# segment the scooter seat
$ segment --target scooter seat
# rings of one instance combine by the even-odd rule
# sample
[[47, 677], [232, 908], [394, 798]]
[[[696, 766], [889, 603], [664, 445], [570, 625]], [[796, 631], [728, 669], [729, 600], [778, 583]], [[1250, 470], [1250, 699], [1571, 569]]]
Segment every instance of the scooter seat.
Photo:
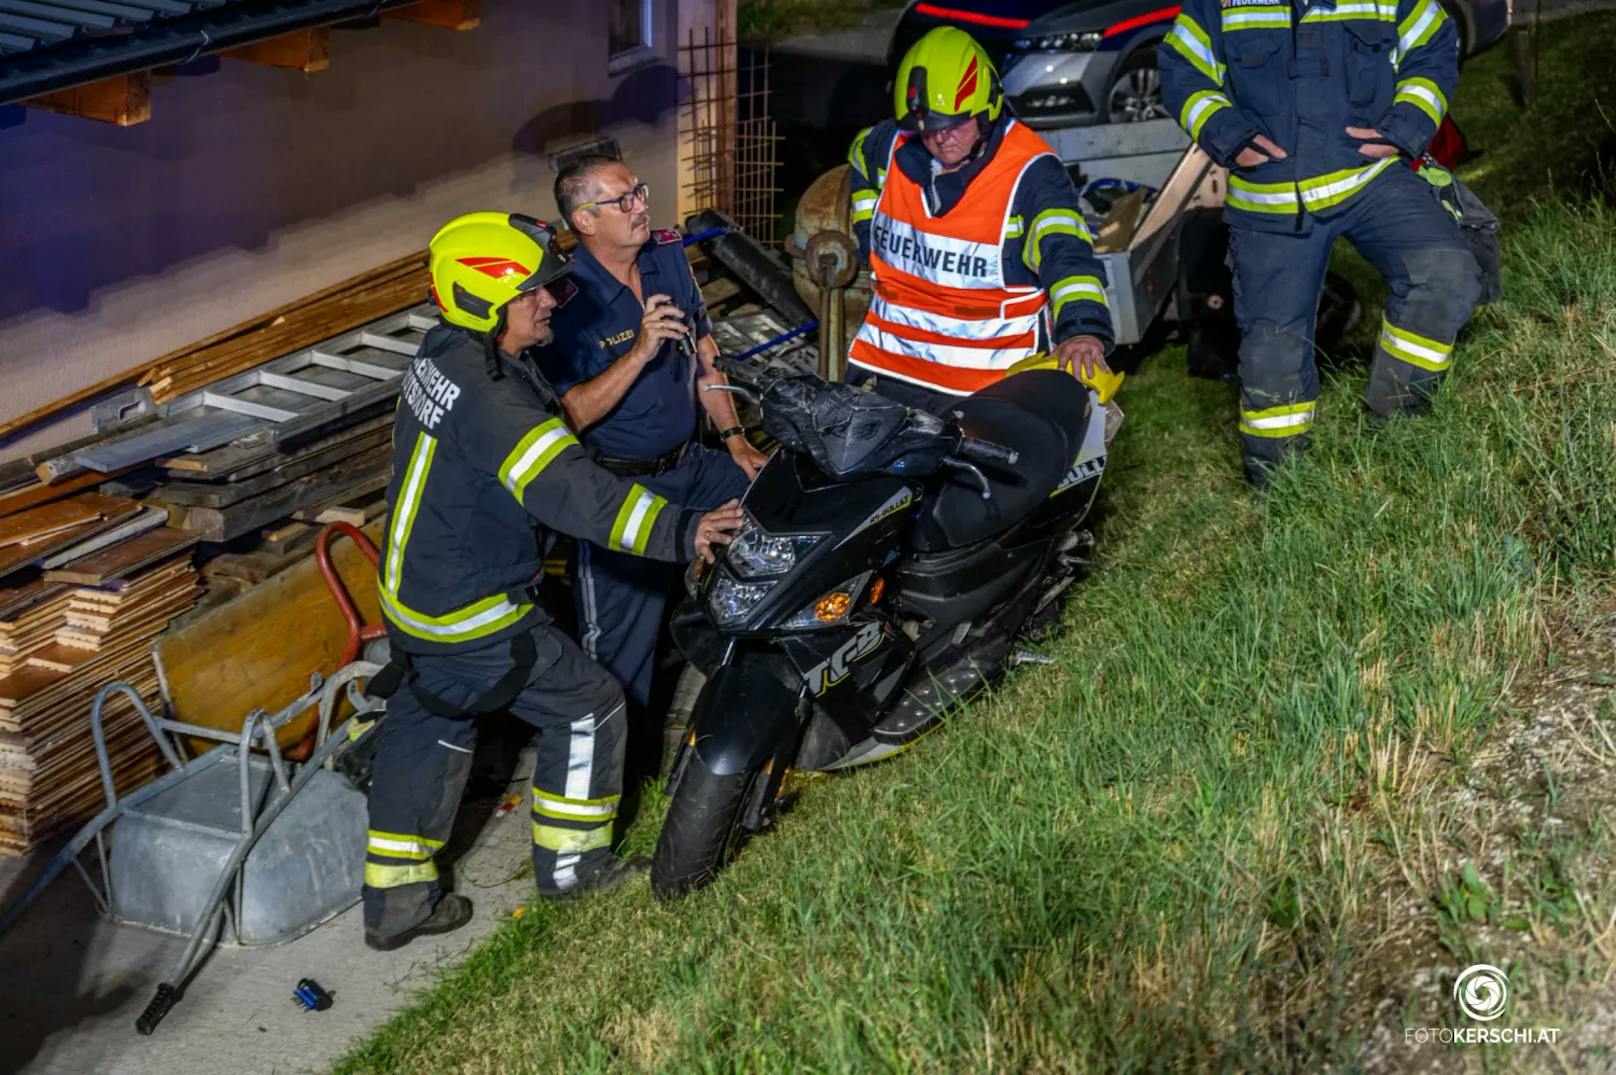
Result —
[[927, 552], [962, 547], [1006, 529], [1032, 512], [1053, 493], [1074, 462], [1086, 427], [1089, 404], [1088, 390], [1069, 373], [1041, 369], [1009, 377], [961, 401], [949, 411], [966, 434], [1014, 449], [1020, 457], [1014, 466], [979, 465], [989, 480], [991, 499], [982, 499], [980, 486], [971, 475], [951, 468], [940, 473], [929, 495], [930, 507], [916, 522], [908, 543], [918, 551]]

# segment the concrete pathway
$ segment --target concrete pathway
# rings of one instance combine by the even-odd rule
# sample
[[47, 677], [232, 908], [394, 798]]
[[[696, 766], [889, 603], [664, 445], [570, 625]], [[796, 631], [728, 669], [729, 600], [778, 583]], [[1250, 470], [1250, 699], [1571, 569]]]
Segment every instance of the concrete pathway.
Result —
[[[386, 1022], [460, 960], [518, 906], [531, 899], [529, 813], [523, 808], [489, 819], [502, 787], [525, 796], [532, 755], [525, 750], [513, 766], [479, 751], [480, 800], [468, 800], [450, 845], [455, 889], [474, 899], [474, 923], [449, 936], [419, 940], [394, 953], [375, 953], [364, 947], [358, 906], [286, 946], [256, 949], [222, 948], [197, 972], [186, 994], [151, 1037], [138, 1036], [133, 1024], [183, 947], [183, 940], [99, 919], [86, 886], [71, 870], [61, 876], [0, 943], [0, 1072], [126, 1075], [216, 1075], [324, 1071], [352, 1045]], [[40, 854], [22, 859], [0, 859], [0, 904], [9, 905], [50, 857]], [[332, 1009], [306, 1014], [290, 999], [297, 981], [311, 976], [335, 997]]]

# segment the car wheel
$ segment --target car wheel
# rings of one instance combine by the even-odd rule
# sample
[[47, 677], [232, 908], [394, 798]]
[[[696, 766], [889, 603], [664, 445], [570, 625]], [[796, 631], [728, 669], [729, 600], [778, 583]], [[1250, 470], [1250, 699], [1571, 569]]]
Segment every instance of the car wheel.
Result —
[[1110, 123], [1137, 122], [1171, 117], [1163, 102], [1161, 77], [1157, 67], [1155, 47], [1138, 50], [1125, 61], [1107, 93], [1107, 113], [1105, 121]]

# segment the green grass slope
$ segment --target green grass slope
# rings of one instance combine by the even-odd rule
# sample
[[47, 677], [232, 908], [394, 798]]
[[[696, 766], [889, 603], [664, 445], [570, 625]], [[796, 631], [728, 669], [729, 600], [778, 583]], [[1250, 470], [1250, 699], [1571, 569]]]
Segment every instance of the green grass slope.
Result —
[[[1427, 836], [1413, 802], [1430, 787], [1460, 780], [1521, 669], [1540, 663], [1547, 624], [1606, 585], [1616, 559], [1616, 215], [1597, 195], [1616, 106], [1616, 17], [1596, 14], [1546, 28], [1539, 106], [1522, 114], [1509, 103], [1505, 49], [1467, 67], [1456, 110], [1481, 155], [1465, 174], [1506, 219], [1506, 300], [1478, 314], [1432, 415], [1374, 430], [1361, 415], [1362, 370], [1328, 378], [1313, 453], [1259, 501], [1239, 478], [1232, 386], [1187, 379], [1180, 351], [1154, 356], [1124, 390], [1127, 417], [1106, 481], [1098, 571], [1072, 591], [1054, 666], [1023, 670], [903, 758], [855, 776], [808, 781], [798, 807], [708, 891], [665, 909], [644, 889], [571, 908], [538, 907], [503, 928], [460, 969], [343, 1062], [342, 1071], [941, 1071], [1356, 1067], [1370, 1014], [1348, 980], [1379, 953], [1381, 892], [1420, 880], [1408, 865]], [[642, 847], [654, 838], [654, 815], [633, 836]]]

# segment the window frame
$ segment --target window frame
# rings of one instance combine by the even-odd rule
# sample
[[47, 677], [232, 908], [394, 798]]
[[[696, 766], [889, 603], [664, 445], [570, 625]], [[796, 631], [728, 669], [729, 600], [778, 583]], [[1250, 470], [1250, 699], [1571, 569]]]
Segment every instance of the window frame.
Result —
[[654, 46], [655, 36], [655, 0], [638, 0], [640, 7], [641, 28], [642, 32], [640, 43], [617, 53], [610, 52], [611, 28], [611, 13], [609, 9], [607, 15], [607, 71], [608, 75], [617, 75], [646, 64], [659, 58]]

